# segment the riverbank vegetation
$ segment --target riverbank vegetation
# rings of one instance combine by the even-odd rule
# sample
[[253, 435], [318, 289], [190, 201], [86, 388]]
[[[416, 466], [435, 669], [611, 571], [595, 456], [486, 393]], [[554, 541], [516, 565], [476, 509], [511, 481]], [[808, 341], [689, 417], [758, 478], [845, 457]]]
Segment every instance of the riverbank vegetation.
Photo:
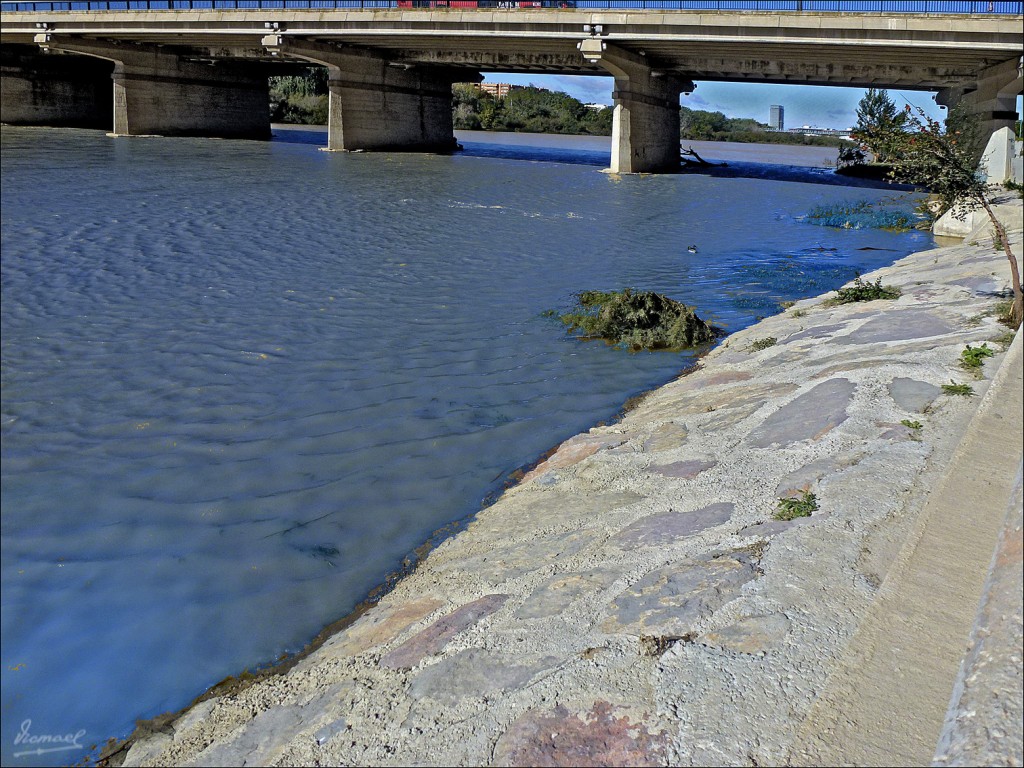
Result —
[[1024, 299], [1018, 262], [1011, 248], [1005, 227], [993, 209], [994, 201], [1005, 189], [1003, 184], [991, 184], [978, 170], [978, 159], [982, 154], [987, 136], [980, 131], [977, 117], [960, 106], [952, 111], [944, 124], [931, 118], [920, 108], [913, 108], [908, 105], [898, 119], [889, 118], [889, 110], [884, 110], [885, 115], [873, 123], [859, 123], [854, 133], [863, 151], [884, 159], [892, 167], [888, 177], [894, 181], [918, 185], [930, 191], [937, 203], [937, 215], [948, 211], [955, 219], [964, 220], [971, 211], [983, 209], [991, 223], [995, 246], [1005, 254], [1008, 263], [1013, 298], [1010, 324], [1018, 329], [1024, 319]]

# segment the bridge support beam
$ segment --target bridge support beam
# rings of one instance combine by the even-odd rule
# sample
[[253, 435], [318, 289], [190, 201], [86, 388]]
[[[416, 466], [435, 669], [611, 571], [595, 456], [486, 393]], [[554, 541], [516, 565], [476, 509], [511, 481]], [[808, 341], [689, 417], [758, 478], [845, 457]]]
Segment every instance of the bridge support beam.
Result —
[[110, 79], [114, 64], [79, 56], [47, 55], [34, 46], [5, 45], [0, 50], [0, 122], [11, 125], [19, 125], [111, 129], [113, 100]]
[[620, 173], [663, 172], [679, 171], [680, 162], [679, 96], [684, 91], [692, 91], [695, 85], [691, 82], [672, 73], [656, 70], [644, 57], [605, 42], [599, 36], [583, 39], [578, 48], [588, 61], [596, 62], [614, 76], [613, 101], [614, 105], [611, 171]]
[[146, 135], [270, 139], [269, 94], [267, 75], [262, 65], [232, 62], [202, 63], [191, 61], [155, 46], [111, 43], [62, 37], [47, 33], [37, 35], [35, 41], [44, 50], [78, 54], [113, 61], [113, 132], [115, 136]]
[[1015, 122], [1020, 118], [1016, 111], [1016, 97], [1024, 91], [1024, 59], [1016, 58], [979, 72], [977, 80], [952, 88], [943, 89], [936, 94], [936, 102], [952, 110], [959, 106], [964, 107], [978, 119], [980, 145], [978, 151], [983, 170], [991, 181], [998, 183], [1009, 178]]
[[452, 113], [452, 84], [457, 81], [480, 80], [479, 74], [444, 66], [413, 66], [391, 62], [369, 51], [290, 39], [278, 33], [265, 36], [262, 43], [273, 54], [299, 58], [326, 66], [329, 71], [329, 150], [410, 151], [445, 152], [455, 149]]

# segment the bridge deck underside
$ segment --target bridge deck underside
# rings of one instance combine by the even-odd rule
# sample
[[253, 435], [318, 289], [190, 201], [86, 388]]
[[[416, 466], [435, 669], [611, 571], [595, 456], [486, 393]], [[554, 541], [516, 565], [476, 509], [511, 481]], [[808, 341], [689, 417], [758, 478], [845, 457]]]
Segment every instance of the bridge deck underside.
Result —
[[[55, 13], [45, 17], [54, 34], [168, 46], [196, 58], [272, 58], [260, 44], [267, 22], [277, 22], [283, 36], [367, 49], [397, 63], [456, 66], [472, 70], [605, 75], [606, 71], [584, 60], [577, 49], [586, 24], [602, 24], [605, 41], [645, 57], [653, 69], [702, 80], [752, 80], [770, 82], [937, 89], [961, 83], [987, 67], [1018, 57], [1024, 42], [1021, 17], [885, 17], [878, 14], [820, 14], [653, 12], [529, 11], [260, 11], [174, 11]], [[42, 14], [4, 12], [0, 18], [1, 42], [31, 44]]]

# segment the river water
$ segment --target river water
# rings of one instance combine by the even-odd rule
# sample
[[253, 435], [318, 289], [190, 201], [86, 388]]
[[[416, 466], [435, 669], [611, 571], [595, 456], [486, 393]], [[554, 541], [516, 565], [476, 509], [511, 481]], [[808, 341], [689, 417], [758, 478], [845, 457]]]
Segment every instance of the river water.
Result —
[[617, 176], [600, 172], [609, 157], [607, 138], [459, 134], [466, 151], [450, 156], [319, 152], [322, 131], [280, 128], [270, 143], [183, 139], [111, 139], [98, 131], [4, 128], [2, 136], [2, 756], [5, 766], [74, 762], [93, 744], [129, 732], [135, 719], [179, 708], [221, 678], [298, 650], [324, 626], [346, 614], [436, 530], [472, 514], [516, 470], [560, 441], [616, 414], [626, 398], [674, 378], [692, 359], [686, 354], [629, 352], [571, 338], [544, 310], [567, 309], [576, 290], [625, 288], [654, 289], [693, 304], [704, 318], [734, 331], [778, 311], [779, 302], [818, 294], [930, 243], [927, 234], [817, 228], [800, 219], [818, 203], [896, 197], [893, 188], [849, 187], [825, 168], [834, 150], [696, 144], [697, 152], [730, 166], [671, 176]]

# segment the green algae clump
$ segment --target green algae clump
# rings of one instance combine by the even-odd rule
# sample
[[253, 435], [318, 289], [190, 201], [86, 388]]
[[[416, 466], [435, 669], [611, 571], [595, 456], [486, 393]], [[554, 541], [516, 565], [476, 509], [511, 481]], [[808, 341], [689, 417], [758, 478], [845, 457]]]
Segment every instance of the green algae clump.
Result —
[[698, 317], [692, 308], [658, 293], [627, 288], [619, 292], [584, 291], [576, 295], [577, 305], [575, 311], [560, 315], [560, 319], [569, 329], [585, 338], [598, 338], [634, 350], [676, 350], [698, 346], [712, 342], [720, 333]]

